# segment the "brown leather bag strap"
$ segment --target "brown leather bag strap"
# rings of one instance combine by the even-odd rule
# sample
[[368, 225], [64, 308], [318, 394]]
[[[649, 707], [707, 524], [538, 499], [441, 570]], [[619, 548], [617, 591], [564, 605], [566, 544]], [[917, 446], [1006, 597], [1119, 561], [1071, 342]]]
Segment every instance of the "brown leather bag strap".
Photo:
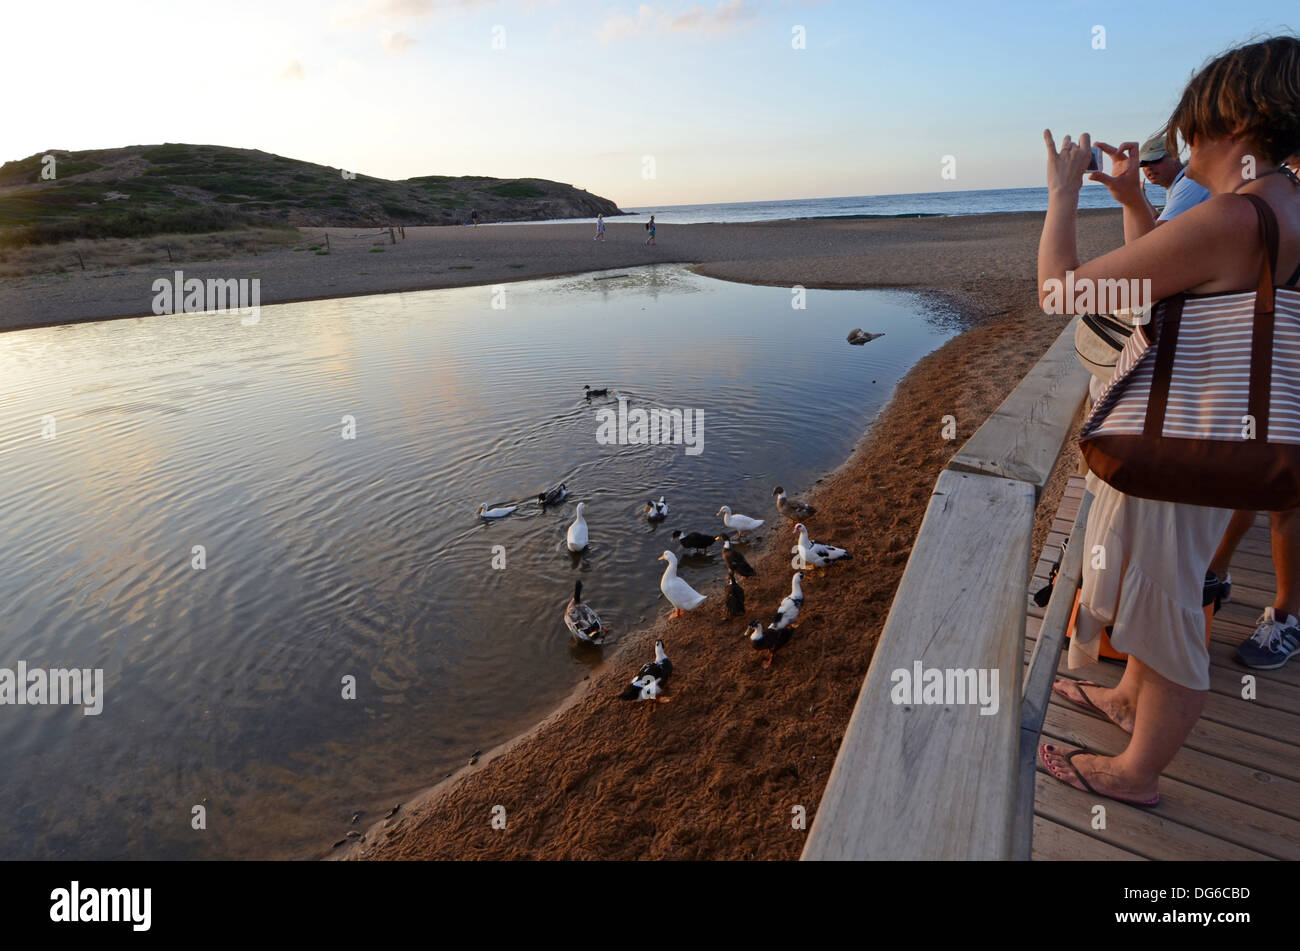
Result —
[[1257, 289], [1255, 313], [1273, 312], [1275, 275], [1279, 250], [1279, 230], [1276, 216], [1267, 202], [1257, 195], [1247, 193], [1241, 196], [1249, 200], [1254, 207], [1259, 221], [1261, 243], [1264, 250], [1264, 267]]
[[1181, 320], [1184, 298], [1181, 293], [1161, 301], [1155, 341], [1152, 345], [1156, 350], [1153, 374], [1144, 427], [1144, 438], [1159, 438], [1162, 434], [1170, 387], [1179, 326]]
[[1257, 195], [1245, 194], [1254, 206], [1259, 219], [1261, 238], [1265, 252], [1264, 269], [1256, 295], [1251, 351], [1248, 411], [1254, 422], [1255, 439], [1267, 442], [1272, 378], [1272, 361], [1274, 345], [1274, 281], [1278, 252], [1278, 222], [1270, 206]]

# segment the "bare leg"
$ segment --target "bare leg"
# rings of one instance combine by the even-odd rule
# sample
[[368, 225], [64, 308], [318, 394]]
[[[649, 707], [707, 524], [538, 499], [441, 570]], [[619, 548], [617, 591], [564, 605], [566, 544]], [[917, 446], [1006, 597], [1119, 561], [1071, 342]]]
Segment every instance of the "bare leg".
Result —
[[[1199, 717], [1208, 692], [1185, 688], [1166, 679], [1131, 655], [1127, 664], [1138, 679], [1138, 704], [1132, 737], [1126, 749], [1116, 757], [1095, 755], [1079, 756], [1072, 761], [1073, 768], [1099, 792], [1131, 799], [1152, 798], [1158, 790], [1159, 775], [1177, 753]], [[1048, 754], [1047, 762], [1054, 772], [1067, 777], [1072, 765], [1065, 762], [1063, 753], [1058, 750]]]
[[1256, 514], [1255, 510], [1238, 510], [1232, 516], [1219, 546], [1208, 568], [1222, 581], [1227, 572], [1233, 555], [1242, 539], [1254, 522]]
[[1278, 587], [1274, 604], [1275, 611], [1283, 611], [1294, 616], [1300, 616], [1300, 508], [1270, 513], [1272, 554]]

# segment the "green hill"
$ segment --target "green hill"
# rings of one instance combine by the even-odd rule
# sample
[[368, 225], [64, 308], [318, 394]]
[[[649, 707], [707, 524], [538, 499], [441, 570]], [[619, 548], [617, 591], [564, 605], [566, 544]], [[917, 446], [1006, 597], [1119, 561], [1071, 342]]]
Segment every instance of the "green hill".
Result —
[[[396, 182], [360, 174], [347, 178], [341, 170], [259, 151], [204, 145], [166, 144], [74, 152], [54, 150], [0, 165], [0, 244], [12, 246], [49, 243], [81, 237], [129, 237], [165, 233], [194, 233], [255, 226], [334, 226], [447, 225], [468, 221], [471, 209], [477, 209], [481, 221], [518, 221], [622, 214], [613, 202], [569, 185], [541, 179], [508, 180], [469, 176], [426, 176]], [[42, 180], [45, 155], [54, 155], [54, 179]]]

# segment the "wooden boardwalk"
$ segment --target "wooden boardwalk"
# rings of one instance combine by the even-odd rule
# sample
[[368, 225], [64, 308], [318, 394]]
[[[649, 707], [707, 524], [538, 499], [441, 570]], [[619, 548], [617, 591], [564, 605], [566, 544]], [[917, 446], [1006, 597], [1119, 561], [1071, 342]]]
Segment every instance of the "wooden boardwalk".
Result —
[[[1094, 859], [1227, 860], [1300, 859], [1300, 659], [1276, 671], [1252, 671], [1234, 661], [1234, 649], [1250, 633], [1264, 607], [1273, 602], [1274, 586], [1267, 516], [1261, 514], [1239, 547], [1230, 569], [1233, 583], [1232, 599], [1214, 619], [1211, 641], [1211, 689], [1201, 719], [1160, 780], [1161, 803], [1155, 809], [1141, 809], [1086, 794], [1054, 779], [1038, 763], [1034, 797], [1033, 856], [1035, 860]], [[1102, 753], [1119, 753], [1128, 738], [1117, 727], [1053, 696], [1043, 726], [1043, 740], [1071, 748], [1085, 745]], [[1071, 529], [1084, 491], [1082, 476], [1071, 478], [1029, 588], [1031, 594], [1041, 588]], [[1124, 668], [1108, 661], [1070, 672], [1063, 651], [1058, 666], [1059, 674], [1109, 685], [1117, 683]], [[1024, 661], [1033, 649], [1044, 611], [1029, 602]], [[1248, 673], [1256, 677], [1256, 700], [1242, 700], [1242, 677]], [[1092, 829], [1092, 807], [1099, 802], [1106, 806], [1106, 829]]]

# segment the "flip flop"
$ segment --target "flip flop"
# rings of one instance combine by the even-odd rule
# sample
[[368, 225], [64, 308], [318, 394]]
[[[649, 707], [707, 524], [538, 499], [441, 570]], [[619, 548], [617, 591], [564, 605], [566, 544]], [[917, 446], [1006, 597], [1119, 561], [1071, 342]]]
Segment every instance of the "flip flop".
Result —
[[[1091, 681], [1071, 681], [1070, 678], [1056, 677], [1052, 687], [1052, 692], [1066, 702], [1081, 709], [1094, 714], [1118, 727], [1126, 733], [1130, 732], [1127, 730], [1092, 702], [1082, 688], [1086, 686], [1104, 687], [1105, 686]], [[1057, 689], [1058, 684], [1073, 683], [1077, 689], [1083, 703], [1068, 696], [1062, 691]]]
[[[1160, 800], [1159, 793], [1151, 800], [1135, 800], [1101, 793], [1094, 789], [1082, 775], [1079, 769], [1073, 765], [1073, 758], [1079, 755], [1103, 755], [1084, 747], [1066, 753], [1064, 758], [1074, 772], [1074, 777], [1082, 784], [1083, 790], [1095, 796], [1108, 799], [1141, 808], [1151, 808], [1157, 806]], [[1045, 757], [1048, 751], [1057, 752], [1056, 748], [1048, 744], [1041, 744], [1039, 751], [1040, 760], [1050, 776], [1075, 789], [1080, 788], [1057, 774]]]

